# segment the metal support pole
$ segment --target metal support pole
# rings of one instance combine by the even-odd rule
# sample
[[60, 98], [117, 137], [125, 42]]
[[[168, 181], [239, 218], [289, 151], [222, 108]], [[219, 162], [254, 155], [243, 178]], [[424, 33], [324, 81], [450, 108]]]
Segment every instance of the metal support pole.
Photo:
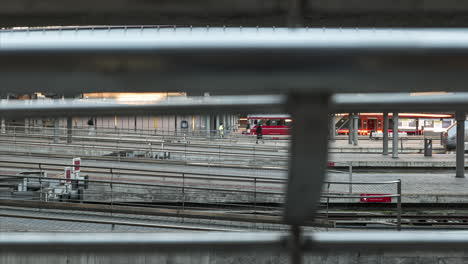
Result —
[[456, 177], [460, 178], [464, 178], [464, 158], [465, 146], [464, 142], [465, 134], [465, 127], [466, 113], [464, 112], [456, 112], [457, 128], [456, 127], [457, 132], [456, 139]]
[[402, 199], [401, 192], [401, 180], [399, 180], [399, 181], [397, 184], [397, 195], [398, 193], [397, 202], [397, 231], [401, 231], [401, 222], [402, 210], [401, 197]]
[[67, 117], [67, 143], [72, 143], [72, 117]]
[[353, 115], [354, 114], [350, 113], [348, 115], [348, 144], [352, 144], [353, 142]]
[[289, 177], [286, 195], [284, 213], [285, 223], [292, 225], [300, 225], [307, 221], [313, 220], [318, 204], [328, 162], [328, 117], [330, 105], [329, 103], [330, 97], [326, 95], [291, 94], [287, 104], [288, 110], [295, 122], [294, 128], [291, 133], [291, 147], [289, 163]]
[[210, 137], [210, 115], [207, 115], [206, 118], [206, 136], [209, 137]]
[[329, 116], [330, 121], [330, 125], [329, 138], [331, 141], [335, 141], [336, 139], [335, 135], [336, 135], [335, 118], [334, 119], [335, 115], [334, 114], [330, 114], [330, 118]]
[[353, 117], [353, 145], [356, 146], [358, 145], [358, 130], [359, 126], [358, 124], [359, 120], [359, 116], [358, 114], [354, 114]]
[[214, 130], [216, 131], [215, 134], [216, 136], [218, 132], [218, 128], [220, 124], [220, 115], [216, 115], [215, 118], [216, 121]]
[[349, 192], [351, 195], [352, 191], [352, 180], [353, 182], [352, 177], [352, 162], [350, 162], [349, 165]]
[[29, 133], [29, 125], [30, 127], [29, 122], [30, 119], [29, 118], [25, 118], [24, 123], [25, 121], [24, 130], [25, 134], [28, 135]]
[[53, 141], [54, 143], [58, 143], [59, 141], [59, 121], [56, 117], [54, 120], [54, 126]]
[[388, 140], [389, 140], [388, 136], [389, 120], [388, 116], [388, 112], [384, 112], [386, 113], [383, 113], [383, 152], [382, 154], [384, 155], [388, 155]]
[[5, 119], [3, 116], [1, 119], [1, 133], [4, 134], [6, 133], [6, 130]]
[[393, 127], [392, 148], [392, 158], [398, 158], [398, 112], [394, 112], [393, 115]]
[[302, 246], [301, 231], [301, 227], [297, 225], [293, 225], [292, 227], [291, 225], [291, 231], [290, 250], [289, 248], [290, 252], [291, 262], [289, 263], [296, 264], [301, 264], [303, 259]]

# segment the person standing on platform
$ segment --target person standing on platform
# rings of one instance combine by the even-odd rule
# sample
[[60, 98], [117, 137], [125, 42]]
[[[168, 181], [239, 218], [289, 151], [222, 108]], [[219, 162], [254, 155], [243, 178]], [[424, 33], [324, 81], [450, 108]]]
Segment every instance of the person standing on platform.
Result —
[[95, 130], [93, 118], [91, 117], [88, 121], [89, 130], [88, 135], [89, 136], [94, 136], [96, 135], [96, 131]]
[[257, 138], [256, 143], [257, 145], [260, 139], [262, 142], [263, 143], [264, 143], [262, 129], [261, 123], [260, 125], [259, 123], [256, 129]]
[[224, 128], [223, 123], [221, 123], [218, 128], [219, 134], [221, 138], [224, 138]]

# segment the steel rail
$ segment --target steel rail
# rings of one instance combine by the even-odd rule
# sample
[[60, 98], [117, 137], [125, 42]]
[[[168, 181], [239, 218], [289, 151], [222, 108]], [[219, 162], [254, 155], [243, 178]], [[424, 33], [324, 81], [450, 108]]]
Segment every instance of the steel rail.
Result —
[[[179, 189], [183, 188], [187, 190], [194, 190], [217, 191], [224, 191], [228, 192], [265, 194], [279, 195], [283, 195], [283, 192], [264, 191], [258, 190], [260, 191], [246, 190], [253, 187], [249, 186], [241, 186], [238, 188], [233, 189], [225, 188], [215, 188], [201, 187], [197, 187], [191, 186], [194, 184], [186, 183], [183, 186], [181, 181], [179, 185], [165, 184], [140, 183], [125, 181], [98, 180], [89, 179], [87, 180], [77, 180], [62, 178], [56, 178], [24, 175], [16, 175], [0, 174], [0, 176], [4, 176], [15, 177], [19, 179], [28, 178], [41, 180], [45, 182], [50, 181], [68, 181], [66, 180], [75, 181], [79, 181], [93, 183], [100, 183], [116, 185], [140, 186], [151, 187], [161, 187], [173, 189]], [[260, 185], [255, 188], [263, 189]], [[235, 182], [235, 180], [232, 181]]]
[[[285, 224], [283, 218], [280, 216], [271, 216], [256, 214], [227, 213], [223, 212], [206, 212], [198, 210], [185, 210], [169, 208], [159, 208], [139, 206], [127, 206], [119, 204], [102, 203], [90, 204], [51, 202], [30, 201], [22, 200], [0, 199], [0, 205], [3, 206], [45, 209], [52, 209], [73, 211], [74, 210], [90, 211], [91, 212], [118, 213], [136, 215], [162, 216], [171, 217], [180, 217], [196, 219], [201, 219], [227, 221], [232, 221], [256, 223]], [[329, 222], [317, 219], [313, 221], [306, 221], [304, 225], [307, 226], [315, 226], [332, 227]]]
[[[227, 168], [250, 169], [266, 170], [287, 171], [287, 167], [283, 166], [254, 165], [235, 163], [223, 163], [220, 161], [215, 162], [207, 161], [201, 160], [203, 161], [192, 160], [188, 161], [182, 160], [177, 160], [165, 159], [161, 160], [149, 158], [133, 158], [129, 157], [109, 156], [96, 156], [81, 155], [82, 157], [86, 157], [92, 160], [96, 161], [100, 160], [105, 161], [118, 161], [136, 163], [157, 164], [157, 163], [188, 166], [207, 167], [215, 168], [218, 167]], [[38, 157], [75, 158], [77, 155], [68, 154], [64, 153], [57, 154], [43, 153], [32, 153], [26, 150], [20, 150], [12, 152], [13, 151], [0, 150], [0, 155]]]
[[[103, 133], [96, 136], [88, 136], [72, 135], [72, 141], [76, 144], [97, 141], [100, 143], [135, 143], [145, 145], [150, 143], [154, 146], [163, 143], [165, 147], [184, 147], [186, 144], [194, 148], [204, 148], [236, 150], [241, 151], [276, 151], [280, 154], [287, 154], [287, 152], [278, 152], [278, 150], [289, 150], [286, 146], [282, 146], [254, 145], [239, 145], [237, 141], [235, 145], [220, 144], [222, 142], [215, 142], [219, 144], [213, 144], [213, 140], [206, 140], [206, 144], [199, 143], [201, 139], [196, 139], [194, 144], [190, 137], [178, 136], [179, 137], [168, 138], [168, 136], [152, 135], [141, 135], [145, 138], [136, 138], [132, 135], [120, 135], [109, 133]], [[19, 139], [42, 139], [46, 140], [55, 138], [56, 136], [52, 134], [48, 134], [29, 132], [16, 133], [12, 134], [7, 132], [3, 135], [5, 138], [9, 137]], [[191, 143], [181, 142], [171, 142], [167, 139], [176, 140], [182, 140], [187, 141]], [[59, 135], [60, 139], [66, 139], [69, 135], [64, 134]], [[231, 143], [230, 139], [229, 137], [227, 143]], [[166, 139], [158, 139], [158, 137], [162, 137]], [[21, 129], [25, 129], [25, 127], [18, 127]], [[88, 129], [85, 133], [89, 133]]]
[[[96, 144], [92, 146], [84, 146], [76, 143], [72, 144], [48, 143], [49, 142], [29, 141], [14, 142], [13, 146], [40, 146], [40, 147], [44, 146], [62, 148], [92, 149], [98, 150], [121, 151], [136, 151], [159, 152], [168, 151], [172, 153], [180, 154], [182, 156], [195, 156], [201, 154], [217, 157], [223, 157], [225, 162], [243, 160], [234, 158], [247, 157], [250, 161], [252, 158], [257, 159], [277, 159], [281, 161], [286, 161], [289, 159], [289, 155], [285, 155], [281, 152], [280, 155], [270, 155], [258, 153], [235, 153], [223, 151], [214, 151], [193, 150], [194, 147], [188, 145], [187, 150], [171, 148], [170, 147], [163, 149], [152, 147], [145, 146], [143, 147], [119, 146], [105, 145]], [[0, 143], [7, 142], [11, 144], [11, 139], [0, 139]]]
[[21, 218], [39, 220], [61, 221], [64, 222], [79, 222], [83, 223], [104, 224], [139, 227], [156, 228], [160, 228], [181, 230], [204, 231], [241, 231], [241, 230], [217, 228], [205, 227], [185, 226], [181, 225], [165, 224], [143, 223], [125, 221], [107, 220], [96, 220], [80, 218], [53, 217], [49, 217], [36, 215], [12, 214], [8, 214], [0, 213], [0, 217], [17, 218]]
[[[112, 168], [114, 173], [120, 173], [121, 171], [142, 172], [152, 173], [148, 176], [154, 175], [154, 173], [162, 173], [165, 175], [156, 175], [163, 177], [170, 177], [170, 174], [175, 174], [179, 179], [182, 175], [182, 174], [188, 178], [194, 175], [197, 176], [204, 176], [215, 177], [216, 180], [224, 179], [233, 180], [244, 179], [250, 181], [256, 179], [261, 182], [268, 183], [286, 182], [287, 179], [276, 178], [270, 177], [242, 175], [230, 174], [201, 173], [193, 172], [175, 172], [160, 170], [156, 170], [151, 168], [145, 169], [141, 167], [135, 168], [127, 167], [127, 168], [119, 166], [113, 167], [100, 166], [92, 165], [85, 165], [81, 164], [80, 167], [83, 168], [89, 168], [106, 170], [105, 172], [109, 173]], [[67, 167], [73, 165], [69, 163], [36, 162], [28, 161], [15, 161], [0, 159], [0, 163], [23, 164], [27, 164], [36, 165], [36, 169], [41, 169], [43, 165], [48, 166], [62, 166]], [[198, 177], [193, 179], [199, 179]]]

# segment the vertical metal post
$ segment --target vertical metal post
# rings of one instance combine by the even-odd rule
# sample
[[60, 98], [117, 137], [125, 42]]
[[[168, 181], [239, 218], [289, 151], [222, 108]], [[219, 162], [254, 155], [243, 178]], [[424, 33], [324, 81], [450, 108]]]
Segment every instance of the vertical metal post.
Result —
[[464, 112], [456, 112], [457, 128], [456, 127], [457, 132], [456, 139], [456, 177], [459, 178], [463, 178], [465, 177], [464, 172], [465, 168], [464, 167], [464, 158], [465, 146], [464, 142], [465, 134], [465, 127], [466, 113]]
[[215, 137], [219, 136], [218, 135], [218, 128], [220, 125], [220, 115], [216, 115], [215, 117], [216, 121], [216, 124], [214, 129], [215, 131]]
[[6, 130], [5, 119], [3, 116], [1, 119], [1, 133], [4, 134], [6, 133]]
[[25, 121], [24, 130], [25, 134], [28, 135], [29, 133], [29, 125], [30, 127], [29, 123], [30, 119], [29, 118], [25, 118], [24, 123]]
[[136, 133], [137, 129], [137, 116], [135, 116], [134, 119], [134, 130]]
[[111, 178], [110, 186], [111, 192], [111, 216], [113, 213], [113, 183], [112, 185], [113, 181], [113, 170], [114, 169], [110, 168]]
[[67, 117], [67, 142], [68, 144], [72, 143], [72, 117]]
[[353, 145], [356, 146], [358, 145], [358, 133], [359, 123], [358, 125], [359, 120], [359, 116], [356, 112], [353, 116]]
[[393, 127], [392, 148], [392, 158], [398, 158], [398, 112], [394, 112], [393, 115]]
[[59, 121], [56, 117], [54, 120], [54, 126], [53, 141], [54, 143], [58, 143], [59, 139]]
[[313, 220], [319, 203], [322, 187], [328, 164], [328, 117], [330, 105], [330, 95], [325, 95], [291, 94], [288, 99], [288, 110], [295, 122], [294, 128], [292, 129], [291, 136], [289, 167], [289, 174], [286, 192], [286, 199], [284, 213], [285, 223], [292, 225], [300, 225], [307, 221]]
[[210, 115], [207, 115], [206, 118], [206, 135], [209, 139], [210, 135]]
[[294, 226], [291, 226], [291, 232], [290, 249], [291, 263], [294, 264], [301, 264], [303, 256], [302, 255], [302, 251], [301, 249], [302, 245], [301, 234], [301, 230], [300, 226], [296, 225], [292, 225]]
[[335, 121], [334, 114], [330, 114], [330, 125], [329, 138], [331, 141], [335, 141], [336, 139], [335, 135], [336, 135]]
[[400, 231], [401, 229], [401, 225], [402, 207], [402, 203], [401, 205], [402, 199], [401, 183], [401, 179], [400, 179], [397, 184], [397, 195], [398, 193], [397, 202], [397, 230]]
[[254, 214], [256, 214], [257, 198], [256, 199], [257, 195], [256, 190], [257, 183], [257, 179], [255, 176], [254, 181]]
[[348, 115], [348, 144], [353, 144], [353, 126], [354, 124], [353, 119], [353, 115], [354, 114], [350, 113]]
[[182, 181], [183, 179], [182, 186], [182, 209], [185, 210], [185, 173], [182, 173]]
[[384, 112], [386, 113], [383, 113], [383, 153], [381, 154], [385, 155], [388, 155], [388, 133], [389, 123], [388, 112]]
[[349, 166], [349, 192], [351, 195], [352, 191], [352, 164], [350, 161]]
[[96, 128], [98, 128], [97, 123], [97, 117], [94, 117], [94, 125], [95, 135], [93, 136], [97, 136], [98, 129]]

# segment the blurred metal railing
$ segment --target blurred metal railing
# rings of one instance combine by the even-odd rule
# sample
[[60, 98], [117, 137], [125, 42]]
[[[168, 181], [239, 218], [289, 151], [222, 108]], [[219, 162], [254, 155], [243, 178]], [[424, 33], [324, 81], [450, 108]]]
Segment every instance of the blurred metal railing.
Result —
[[[246, 113], [259, 112], [289, 112], [295, 120], [291, 138], [291, 155], [284, 218], [285, 222], [293, 226], [290, 236], [282, 234], [252, 234], [195, 236], [113, 235], [59, 234], [39, 236], [32, 234], [8, 234], [0, 237], [2, 249], [40, 250], [44, 248], [53, 252], [59, 249], [76, 250], [86, 248], [117, 251], [120, 247], [123, 251], [160, 248], [183, 249], [246, 249], [241, 245], [247, 245], [256, 250], [289, 250], [295, 263], [300, 263], [303, 250], [320, 249], [366, 250], [373, 249], [418, 249], [431, 250], [438, 247], [465, 249], [468, 243], [466, 234], [388, 234], [356, 233], [302, 234], [299, 226], [314, 217], [324, 180], [327, 155], [328, 113], [336, 111], [401, 111], [409, 109], [421, 111], [468, 111], [468, 95], [419, 96], [378, 94], [368, 95], [352, 94], [362, 92], [383, 92], [466, 91], [468, 54], [468, 31], [461, 29], [445, 31], [439, 29], [411, 30], [342, 29], [304, 28], [293, 29], [231, 28], [186, 28], [181, 30], [163, 29], [104, 30], [30, 32], [1, 32], [0, 55], [4, 71], [0, 72], [3, 88], [2, 92], [32, 93], [40, 87], [58, 94], [69, 95], [86, 92], [99, 92], [175, 91], [241, 94], [280, 93], [287, 95], [276, 97], [241, 97], [206, 98], [149, 105], [95, 104], [72, 104], [62, 101], [39, 104], [28, 102], [0, 102], [0, 110], [3, 115], [14, 117], [35, 116], [93, 116], [97, 113], [112, 115], [116, 112], [135, 113], [209, 113], [214, 111]], [[300, 8], [290, 8], [299, 17]], [[340, 97], [332, 95], [338, 92], [347, 92]], [[291, 6], [297, 7], [297, 1], [292, 1]]]

